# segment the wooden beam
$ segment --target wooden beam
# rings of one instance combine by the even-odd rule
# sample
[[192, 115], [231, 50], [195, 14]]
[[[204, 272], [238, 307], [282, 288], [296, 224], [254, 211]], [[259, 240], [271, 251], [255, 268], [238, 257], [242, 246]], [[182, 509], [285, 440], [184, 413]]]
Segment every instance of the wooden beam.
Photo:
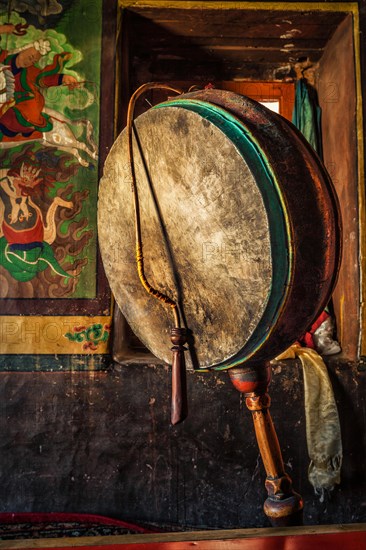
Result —
[[37, 548], [48, 549], [77, 548], [81, 550], [89, 548], [111, 550], [115, 549], [134, 550], [186, 550], [188, 546], [193, 546], [199, 550], [235, 550], [242, 548], [248, 550], [274, 550], [285, 547], [289, 550], [304, 550], [308, 548], [315, 550], [321, 550], [325, 547], [335, 550], [343, 550], [347, 548], [364, 548], [366, 543], [366, 523], [358, 524], [318, 526], [303, 526], [299, 527], [226, 530], [211, 530], [180, 533], [160, 533], [156, 534], [65, 538], [18, 540], [6, 540], [0, 541], [0, 550], [7, 550]]

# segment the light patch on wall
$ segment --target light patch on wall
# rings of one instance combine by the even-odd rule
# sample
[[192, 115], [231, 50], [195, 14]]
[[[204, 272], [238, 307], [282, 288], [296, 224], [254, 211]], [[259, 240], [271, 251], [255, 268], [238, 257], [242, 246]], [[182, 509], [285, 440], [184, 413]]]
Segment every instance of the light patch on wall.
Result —
[[280, 105], [279, 101], [269, 101], [271, 102], [260, 101], [261, 104], [265, 106], [265, 107], [278, 114], [280, 113]]

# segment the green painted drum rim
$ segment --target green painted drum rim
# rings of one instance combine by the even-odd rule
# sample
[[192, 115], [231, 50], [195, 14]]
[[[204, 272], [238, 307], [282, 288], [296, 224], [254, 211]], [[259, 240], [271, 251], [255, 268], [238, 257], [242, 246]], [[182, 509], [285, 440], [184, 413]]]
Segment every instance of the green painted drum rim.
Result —
[[155, 105], [152, 109], [171, 108], [181, 108], [195, 112], [206, 119], [224, 133], [232, 142], [253, 174], [257, 183], [267, 213], [270, 231], [270, 240], [272, 259], [272, 283], [266, 306], [260, 321], [245, 345], [235, 355], [219, 364], [213, 365], [209, 368], [197, 369], [201, 371], [214, 370], [225, 370], [239, 365], [245, 362], [258, 352], [275, 329], [277, 321], [286, 302], [289, 288], [293, 274], [293, 255], [290, 223], [285, 201], [276, 177], [264, 152], [257, 141], [243, 122], [224, 109], [204, 101], [192, 99], [177, 99]]

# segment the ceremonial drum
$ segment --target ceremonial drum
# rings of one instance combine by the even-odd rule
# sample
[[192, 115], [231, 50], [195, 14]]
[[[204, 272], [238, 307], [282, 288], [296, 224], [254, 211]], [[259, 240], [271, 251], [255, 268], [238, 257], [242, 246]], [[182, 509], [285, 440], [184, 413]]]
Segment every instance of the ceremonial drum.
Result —
[[[212, 89], [183, 95], [155, 106], [134, 121], [134, 159], [139, 200], [146, 276], [153, 286], [178, 302], [182, 321], [189, 333], [187, 361], [197, 369], [225, 369], [272, 359], [304, 334], [327, 303], [334, 285], [339, 263], [340, 224], [336, 198], [329, 178], [319, 158], [291, 124], [255, 101], [231, 92]], [[135, 262], [135, 232], [127, 138], [124, 130], [116, 140], [108, 156], [100, 184], [98, 217], [100, 246], [105, 270], [116, 301], [136, 335], [155, 356], [167, 362], [171, 360], [170, 332], [173, 322], [171, 310], [146, 292], [139, 280]]]

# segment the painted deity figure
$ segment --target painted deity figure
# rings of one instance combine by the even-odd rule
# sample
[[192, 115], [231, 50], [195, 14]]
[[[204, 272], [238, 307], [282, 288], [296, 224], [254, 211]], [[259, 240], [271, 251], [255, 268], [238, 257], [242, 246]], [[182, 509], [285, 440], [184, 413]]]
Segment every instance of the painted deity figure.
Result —
[[49, 208], [44, 219], [41, 210], [32, 197], [37, 187], [43, 179], [38, 168], [22, 163], [19, 169], [0, 170], [0, 196], [2, 207], [0, 211], [1, 228], [0, 233], [0, 264], [4, 266], [15, 279], [25, 281], [32, 279], [36, 273], [50, 267], [58, 274], [66, 277], [70, 277], [58, 263], [50, 246], [56, 238], [55, 214], [58, 207], [72, 208], [73, 203], [56, 196]]
[[[98, 148], [93, 136], [93, 124], [87, 119], [71, 119], [56, 109], [50, 108], [46, 103], [44, 94], [45, 90], [52, 87], [65, 86], [70, 90], [80, 86], [80, 82], [72, 75], [63, 73], [63, 67], [72, 54], [68, 51], [53, 55], [53, 62], [41, 69], [38, 65], [38, 61], [52, 49], [49, 40], [40, 39], [15, 50], [0, 49], [0, 149], [8, 149], [16, 146], [21, 142], [37, 142], [49, 147], [72, 154], [82, 166], [89, 167], [90, 162], [80, 152], [95, 161], [98, 157]], [[18, 34], [16, 25], [0, 25], [0, 34]], [[75, 135], [75, 127], [79, 128], [79, 135]]]
[[[72, 55], [66, 51], [55, 55], [52, 63], [41, 69], [36, 65], [42, 56], [48, 53], [51, 49], [49, 40], [40, 39], [15, 51], [0, 50], [0, 74], [3, 73], [1, 81], [2, 85], [1, 93], [6, 88], [7, 93], [0, 104], [0, 140], [5, 141], [21, 141], [40, 138], [43, 133], [50, 131], [53, 127], [49, 115], [44, 112], [45, 102], [42, 90], [50, 87], [64, 85], [71, 89], [79, 84], [74, 76], [61, 73], [65, 63]], [[1, 25], [0, 32], [13, 33], [14, 25]]]

